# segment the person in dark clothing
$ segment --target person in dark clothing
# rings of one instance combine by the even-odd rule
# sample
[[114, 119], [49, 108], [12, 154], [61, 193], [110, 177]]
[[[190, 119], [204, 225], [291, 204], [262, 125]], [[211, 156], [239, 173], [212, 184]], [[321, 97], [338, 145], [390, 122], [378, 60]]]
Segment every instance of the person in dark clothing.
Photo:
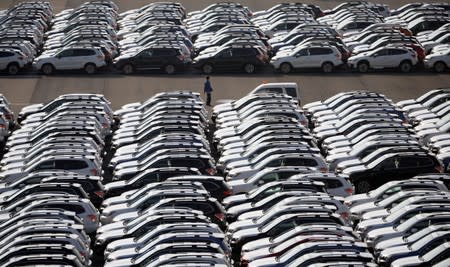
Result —
[[204, 92], [206, 95], [206, 104], [207, 106], [211, 106], [211, 93], [213, 90], [213, 89], [210, 82], [210, 78], [208, 75], [204, 84]]

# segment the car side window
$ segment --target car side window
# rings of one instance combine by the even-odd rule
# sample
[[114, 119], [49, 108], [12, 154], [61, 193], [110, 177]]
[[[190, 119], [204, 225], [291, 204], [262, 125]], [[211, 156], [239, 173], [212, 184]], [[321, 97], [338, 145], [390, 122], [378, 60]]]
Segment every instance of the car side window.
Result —
[[88, 166], [86, 162], [79, 160], [57, 160], [55, 164], [55, 168], [57, 169], [72, 170], [77, 170], [87, 168]]
[[218, 57], [221, 58], [227, 58], [232, 57], [232, 53], [231, 49], [229, 49], [222, 51], [219, 55], [218, 53]]
[[375, 57], [384, 56], [388, 55], [388, 50], [384, 49], [379, 51], [376, 53], [372, 55]]
[[66, 57], [70, 57], [74, 56], [74, 50], [72, 49], [69, 49], [65, 50], [59, 53], [58, 56], [62, 58]]
[[141, 57], [148, 58], [153, 56], [153, 50], [151, 49], [143, 51], [138, 55]]
[[10, 57], [14, 55], [14, 53], [8, 52], [0, 52], [0, 57]]
[[418, 167], [418, 160], [416, 158], [410, 157], [404, 157], [399, 159], [399, 164], [397, 168], [405, 168]]
[[36, 170], [40, 170], [55, 169], [55, 161], [53, 160], [48, 160], [50, 161], [46, 161], [39, 164], [35, 169]]
[[90, 56], [95, 55], [95, 51], [94, 51], [90, 49], [75, 49], [73, 55], [74, 56]]
[[203, 185], [207, 191], [212, 192], [220, 189], [218, 185], [214, 183], [210, 182], [209, 182], [205, 181], [207, 182], [202, 182]]
[[283, 172], [279, 173], [280, 180], [281, 179], [285, 180], [287, 179], [294, 175], [298, 174], [298, 172], [293, 172], [285, 171], [287, 172]]
[[406, 52], [405, 50], [397, 49], [389, 49], [389, 55], [396, 55], [405, 54]]
[[308, 50], [309, 49], [304, 49], [295, 54], [295, 58], [296, 57], [308, 56], [309, 55]]
[[160, 160], [156, 162], [155, 162], [152, 167], [154, 168], [169, 167], [169, 163], [168, 160]]
[[331, 49], [327, 48], [310, 48], [309, 51], [310, 55], [321, 55], [330, 54], [332, 53]]
[[268, 232], [269, 236], [276, 236], [289, 230], [296, 227], [297, 226], [295, 220], [296, 219], [292, 219], [282, 222]]
[[259, 181], [263, 183], [265, 183], [273, 181], [277, 181], [278, 179], [278, 173], [271, 173], [267, 174], [261, 177]]
[[396, 169], [398, 165], [398, 159], [396, 158], [390, 158], [385, 160], [378, 165], [380, 170], [385, 170]]
[[277, 159], [270, 161], [267, 165], [266, 163], [266, 167], [275, 167], [282, 166], [283, 161], [279, 159]]
[[199, 160], [191, 159], [183, 159], [185, 160], [177, 159], [173, 159], [175, 160], [170, 160], [170, 166], [173, 167], [182, 167], [186, 166], [193, 167], [200, 169], [203, 169], [205, 166], [203, 162]]

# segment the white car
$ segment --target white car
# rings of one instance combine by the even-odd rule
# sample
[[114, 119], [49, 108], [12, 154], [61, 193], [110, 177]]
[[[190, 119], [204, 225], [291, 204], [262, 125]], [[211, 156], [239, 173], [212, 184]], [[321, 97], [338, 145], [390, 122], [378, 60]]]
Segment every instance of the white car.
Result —
[[27, 57], [21, 52], [16, 50], [8, 49], [0, 49], [0, 70], [6, 70], [9, 74], [14, 75], [18, 73], [21, 69], [25, 67], [28, 62]]
[[407, 48], [403, 47], [382, 47], [375, 50], [358, 54], [350, 57], [348, 60], [348, 64], [349, 64], [351, 68], [356, 69], [360, 72], [363, 73], [367, 72], [370, 68], [376, 69], [393, 68], [399, 68], [403, 72], [409, 72], [413, 69], [411, 68], [418, 63], [417, 53]]
[[297, 68], [321, 68], [323, 72], [327, 73], [332, 72], [334, 68], [338, 66], [343, 64], [341, 54], [336, 47], [332, 46], [311, 46], [309, 47], [300, 47], [292, 51], [289, 51], [285, 53], [279, 53], [271, 59], [270, 63], [275, 70], [279, 70], [284, 73], [288, 73]]
[[450, 68], [450, 46], [446, 49], [438, 50], [437, 52], [427, 55], [424, 60], [425, 67], [429, 69], [433, 69], [434, 71], [439, 73], [443, 72], [448, 68]]
[[35, 59], [33, 64], [35, 69], [42, 71], [44, 74], [48, 75], [52, 74], [56, 70], [70, 70], [83, 69], [89, 74], [94, 74], [98, 68], [102, 67], [106, 65], [105, 57], [101, 50], [97, 48], [64, 48], [53, 54], [43, 54]]

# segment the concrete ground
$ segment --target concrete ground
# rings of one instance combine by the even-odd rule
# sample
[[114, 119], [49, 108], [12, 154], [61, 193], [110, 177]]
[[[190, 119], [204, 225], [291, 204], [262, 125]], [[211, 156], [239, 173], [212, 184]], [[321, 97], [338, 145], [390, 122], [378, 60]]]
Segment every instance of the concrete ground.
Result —
[[[49, 77], [32, 74], [27, 74], [11, 77], [4, 74], [0, 75], [0, 91], [13, 103], [16, 113], [25, 105], [48, 101], [61, 94], [75, 92], [91, 92], [104, 94], [112, 103], [114, 108], [118, 108], [122, 105], [130, 102], [143, 101], [158, 92], [170, 90], [191, 90], [201, 92], [204, 76], [197, 72], [186, 73], [169, 76], [156, 73], [143, 73], [131, 76], [126, 76], [114, 73], [105, 72], [92, 76], [77, 73], [64, 73]], [[254, 75], [232, 74], [219, 74], [211, 76], [211, 81], [214, 88], [213, 101], [222, 98], [238, 98], [244, 95], [262, 82], [279, 82], [284, 81], [297, 82], [301, 89], [302, 103], [325, 99], [339, 92], [358, 89], [366, 89], [381, 92], [396, 101], [409, 98], [414, 98], [431, 89], [439, 87], [450, 87], [450, 72], [443, 74], [436, 74], [421, 70], [408, 74], [403, 74], [390, 71], [375, 72], [362, 75], [361, 74], [342, 71], [326, 75], [316, 71], [303, 71], [289, 75], [275, 74], [269, 69]], [[263, 0], [241, 0], [240, 2], [248, 6], [254, 11], [268, 8], [281, 1]], [[56, 12], [66, 8], [74, 8], [86, 1], [83, 0], [51, 0], [52, 4]], [[153, 1], [135, 0], [115, 0], [122, 11], [142, 6]], [[215, 1], [205, 0], [206, 1], [179, 0], [190, 11], [200, 9]], [[325, 9], [334, 7], [343, 1], [318, 0], [302, 2], [316, 4]], [[412, 1], [390, 1], [381, 1], [388, 4], [392, 9]], [[0, 9], [7, 8], [20, 1], [6, 0], [0, 0]]]

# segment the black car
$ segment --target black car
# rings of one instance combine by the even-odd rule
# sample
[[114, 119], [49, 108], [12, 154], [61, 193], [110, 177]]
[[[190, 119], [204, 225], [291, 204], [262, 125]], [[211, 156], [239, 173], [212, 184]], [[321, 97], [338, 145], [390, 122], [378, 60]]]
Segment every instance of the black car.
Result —
[[185, 66], [189, 59], [184, 56], [178, 48], [174, 47], [163, 47], [157, 48], [153, 47], [151, 48], [147, 48], [133, 55], [127, 56], [128, 55], [123, 55], [118, 58], [114, 61], [114, 66], [125, 74], [130, 74], [138, 70], [162, 70], [168, 74], [172, 74], [176, 72], [176, 70], [181, 69]]
[[442, 172], [443, 168], [440, 162], [433, 156], [423, 152], [404, 152], [400, 153], [391, 153], [383, 156], [364, 167], [354, 167], [354, 171], [349, 173], [349, 178], [355, 186], [357, 193], [365, 193], [372, 189], [376, 188], [389, 181], [393, 180], [408, 179], [420, 174]]
[[194, 59], [193, 63], [195, 68], [200, 69], [204, 74], [209, 74], [217, 70], [232, 71], [244, 71], [247, 73], [254, 73], [257, 69], [262, 67], [267, 63], [263, 52], [256, 47], [246, 46], [231, 46], [220, 50], [213, 54], [200, 55]]

